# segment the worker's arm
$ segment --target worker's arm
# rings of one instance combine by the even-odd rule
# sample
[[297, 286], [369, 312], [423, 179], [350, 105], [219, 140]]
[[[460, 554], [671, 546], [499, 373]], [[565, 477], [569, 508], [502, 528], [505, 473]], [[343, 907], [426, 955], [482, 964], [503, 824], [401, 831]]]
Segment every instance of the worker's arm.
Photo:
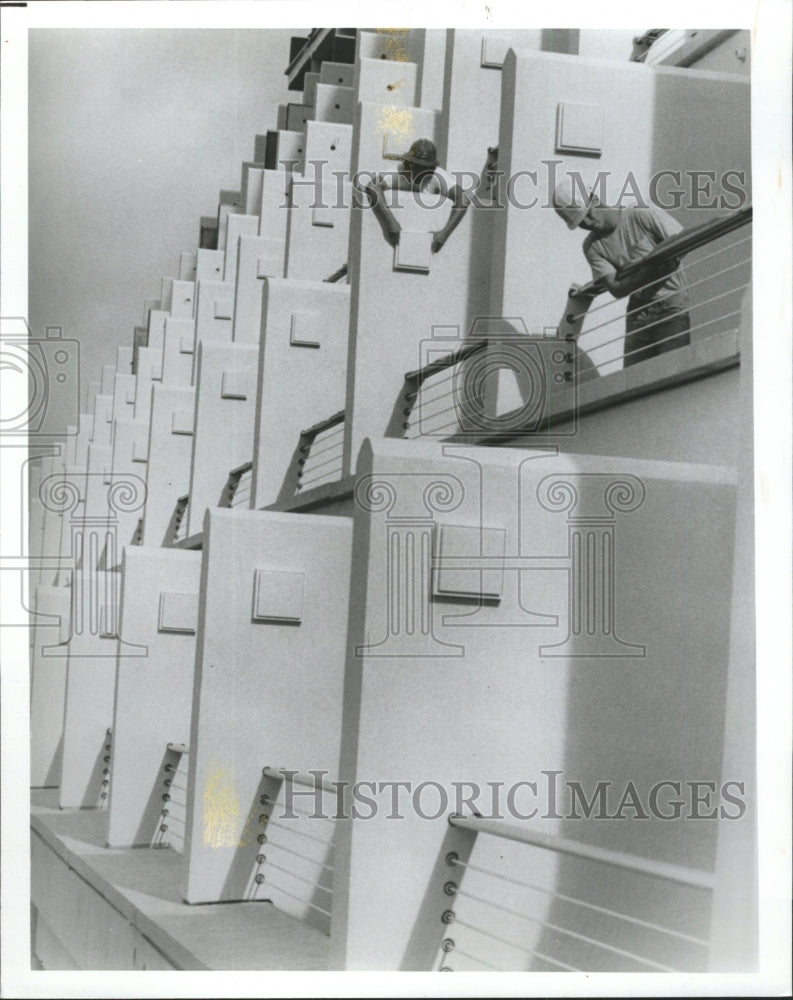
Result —
[[620, 279], [615, 271], [601, 274], [599, 280], [603, 287], [615, 297], [619, 299], [631, 294], [639, 288], [663, 281], [679, 267], [679, 259], [672, 258], [657, 264], [628, 278]]
[[382, 225], [388, 242], [395, 246], [399, 241], [399, 235], [401, 231], [401, 227], [388, 206], [384, 194], [386, 185], [384, 181], [379, 181], [365, 185], [362, 189], [369, 195], [371, 208]]
[[435, 232], [431, 247], [432, 253], [437, 253], [444, 245], [453, 231], [461, 222], [470, 204], [470, 200], [458, 185], [454, 185], [449, 191], [447, 196], [453, 203], [449, 218], [441, 230]]

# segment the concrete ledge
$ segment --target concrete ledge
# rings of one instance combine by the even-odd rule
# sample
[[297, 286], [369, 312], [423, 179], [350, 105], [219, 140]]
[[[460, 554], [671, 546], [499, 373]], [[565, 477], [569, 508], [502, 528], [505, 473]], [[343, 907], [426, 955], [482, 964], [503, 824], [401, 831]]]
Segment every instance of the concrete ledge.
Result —
[[[79, 897], [81, 933], [95, 922], [85, 911], [86, 899], [98, 923], [115, 922], [115, 968], [139, 969], [139, 951], [153, 948], [161, 961], [158, 967], [182, 970], [279, 970], [320, 971], [327, 968], [328, 937], [281, 911], [267, 901], [190, 906], [182, 901], [183, 857], [170, 850], [105, 848], [107, 813], [96, 810], [58, 810], [56, 790], [37, 790], [34, 794], [31, 820], [33, 873], [31, 899], [49, 938], [53, 938], [80, 968], [107, 968], [97, 963], [96, 946], [84, 932], [78, 936], [85, 950], [81, 955], [68, 938], [75, 925], [77, 908], [50, 892], [51, 881], [42, 868], [71, 887], [70, 896]], [[49, 955], [59, 953], [50, 940]]]

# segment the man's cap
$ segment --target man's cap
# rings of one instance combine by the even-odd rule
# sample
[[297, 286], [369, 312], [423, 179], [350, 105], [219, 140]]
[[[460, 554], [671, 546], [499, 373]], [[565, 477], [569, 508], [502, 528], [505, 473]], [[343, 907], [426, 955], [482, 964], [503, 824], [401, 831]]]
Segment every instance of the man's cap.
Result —
[[592, 197], [591, 192], [582, 192], [581, 186], [574, 186], [571, 178], [567, 175], [557, 184], [553, 197], [553, 206], [558, 215], [565, 221], [569, 229], [575, 230], [586, 216]]
[[439, 164], [436, 147], [432, 141], [424, 139], [414, 141], [407, 153], [403, 157], [404, 161], [418, 166], [435, 167]]

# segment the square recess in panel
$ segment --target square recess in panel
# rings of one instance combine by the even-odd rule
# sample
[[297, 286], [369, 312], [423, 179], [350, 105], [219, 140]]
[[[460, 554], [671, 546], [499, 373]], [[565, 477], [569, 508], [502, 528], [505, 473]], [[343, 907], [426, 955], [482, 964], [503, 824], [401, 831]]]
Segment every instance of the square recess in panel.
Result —
[[255, 621], [301, 622], [303, 613], [304, 581], [304, 574], [297, 572], [257, 570], [254, 578], [253, 617]]
[[399, 270], [405, 270], [424, 273], [430, 273], [431, 245], [433, 232], [414, 232], [401, 230], [399, 241], [394, 251], [394, 269]]
[[555, 151], [600, 157], [603, 151], [604, 139], [604, 110], [602, 106], [579, 104], [565, 102], [557, 104], [556, 136]]
[[191, 634], [196, 632], [198, 616], [198, 596], [193, 594], [161, 593], [160, 597], [158, 629], [162, 632], [175, 632]]
[[489, 557], [491, 562], [504, 561], [506, 532], [502, 529], [473, 526], [459, 526], [441, 525], [438, 530], [437, 555], [438, 564], [433, 575], [433, 595], [438, 596], [462, 596], [494, 600], [500, 599], [503, 593], [503, 567], [481, 569], [476, 565], [479, 557]]

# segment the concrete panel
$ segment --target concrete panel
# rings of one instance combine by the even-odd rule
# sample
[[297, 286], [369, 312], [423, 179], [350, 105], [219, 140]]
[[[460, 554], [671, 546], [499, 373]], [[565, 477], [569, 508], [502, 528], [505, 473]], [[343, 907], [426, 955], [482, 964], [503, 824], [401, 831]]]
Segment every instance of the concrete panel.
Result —
[[417, 91], [415, 103], [423, 108], [441, 110], [443, 106], [446, 36], [446, 31], [439, 29], [411, 29], [406, 44], [406, 53], [409, 61], [416, 63], [418, 68], [417, 77]]
[[237, 275], [237, 261], [240, 236], [245, 235], [256, 236], [258, 233], [259, 219], [258, 212], [254, 214], [237, 214], [230, 217], [228, 222], [227, 245], [225, 257], [224, 273], [223, 280], [227, 283], [234, 283]]
[[194, 344], [196, 333], [196, 325], [192, 319], [168, 317], [166, 324], [165, 339], [162, 360], [162, 385], [189, 387], [191, 385], [194, 359]]
[[242, 213], [246, 215], [259, 215], [261, 204], [263, 168], [262, 164], [246, 162], [242, 164], [242, 176], [240, 200], [240, 208]]
[[220, 250], [198, 249], [197, 256], [196, 281], [222, 281], [224, 272], [224, 250]]
[[321, 169], [325, 172], [323, 176], [330, 180], [333, 176], [333, 172], [348, 172], [350, 168], [352, 145], [352, 126], [344, 124], [312, 121], [307, 123], [306, 128], [305, 162], [307, 175], [311, 176], [318, 163], [322, 165]]
[[229, 282], [205, 280], [199, 280], [198, 285], [196, 319], [196, 341], [205, 340], [230, 341], [233, 321], [235, 289], [233, 281]]
[[114, 381], [112, 420], [132, 419], [134, 415], [136, 376], [131, 374], [116, 374]]
[[417, 105], [417, 65], [412, 62], [363, 58], [355, 65], [354, 99], [355, 104], [362, 102], [392, 105], [398, 107], [412, 107]]
[[190, 478], [187, 536], [202, 531], [205, 508], [219, 505], [230, 470], [252, 460], [253, 455], [256, 400], [257, 349], [255, 345], [239, 344], [222, 344], [206, 341], [199, 345], [198, 371], [196, 389], [195, 429]]
[[[348, 340], [350, 287], [342, 285], [268, 279], [264, 298], [255, 425], [252, 506], [261, 508], [292, 494], [294, 490], [301, 431], [339, 411], [344, 406]], [[293, 332], [302, 322], [314, 324], [312, 333], [302, 335], [321, 344], [318, 348], [294, 345]], [[341, 469], [341, 438], [337, 434], [337, 466]]]
[[304, 162], [305, 144], [303, 131], [296, 131], [278, 130], [276, 141], [275, 160], [279, 170], [290, 171], [294, 169], [301, 170]]
[[91, 437], [91, 442], [98, 446], [111, 445], [113, 399], [112, 390], [112, 380], [116, 375], [108, 376], [111, 381], [110, 391], [106, 394], [98, 394], [95, 399]]
[[[734, 516], [734, 469], [525, 451], [379, 442], [363, 451], [358, 482], [340, 780], [411, 782], [394, 823], [390, 791], [337, 828], [332, 967], [425, 969], [437, 962], [442, 937], [458, 937], [438, 919], [438, 889], [447, 878], [448, 814], [457, 810], [454, 782], [463, 782], [470, 809], [493, 815], [489, 782], [503, 782], [497, 814], [519, 824], [537, 806], [530, 829], [557, 833], [639, 855], [712, 870], [716, 824], [665, 821], [654, 815], [638, 822], [567, 823], [571, 810], [566, 781], [578, 781], [589, 793], [599, 780], [613, 783], [612, 813], [630, 781], [646, 802], [651, 786], [673, 775], [721, 780], [721, 746], [729, 628], [730, 534]], [[581, 872], [579, 865], [561, 860], [540, 876], [556, 891], [594, 900], [613, 899], [618, 909], [638, 917], [638, 902], [656, 919], [676, 927], [676, 909], [687, 904], [662, 881], [621, 887], [615, 900], [613, 870]], [[504, 568], [502, 596], [432, 597], [431, 579], [440, 571], [439, 530], [464, 526], [450, 567], [474, 575]], [[475, 527], [506, 532], [505, 558], [487, 556], [488, 545], [470, 532]], [[504, 875], [526, 879], [504, 841], [498, 841], [495, 862]], [[506, 790], [525, 780], [538, 782], [531, 794], [508, 805]], [[547, 771], [561, 772], [556, 809], [549, 801]], [[559, 924], [561, 904], [542, 904], [540, 918]], [[580, 932], [586, 921], [566, 912], [564, 926]], [[422, 782], [438, 783], [423, 796], [414, 797]], [[588, 533], [597, 540], [582, 550], [578, 542]], [[438, 705], [451, 724], [438, 725]], [[502, 885], [489, 891], [506, 900]]]
[[320, 66], [319, 83], [347, 87], [353, 86], [354, 69], [354, 65], [347, 63], [341, 63], [326, 61]]
[[163, 277], [161, 280], [161, 287], [160, 304], [161, 310], [166, 313], [170, 312], [172, 298], [174, 277]]
[[[294, 173], [291, 187], [285, 277], [292, 279], [322, 281], [347, 262], [350, 218], [351, 186], [348, 182], [339, 185], [323, 170], [323, 175], [317, 174], [318, 182]], [[329, 178], [322, 184], [322, 175]]]
[[128, 346], [119, 346], [116, 350], [116, 369], [119, 374], [132, 374], [133, 348]]
[[192, 431], [185, 433], [194, 411], [195, 389], [160, 386], [154, 388], [149, 439], [146, 482], [148, 494], [143, 527], [143, 545], [161, 546], [165, 541], [177, 499], [188, 492], [192, 446]]
[[[354, 92], [352, 87], [336, 86], [320, 83], [316, 87], [314, 117], [317, 121], [332, 122], [342, 124], [352, 124], [354, 100]], [[279, 161], [283, 158], [279, 156]]]
[[[180, 281], [174, 282], [174, 289], [171, 316], [175, 318], [191, 318], [194, 316], [196, 296], [196, 283], [194, 278], [189, 280]], [[197, 269], [197, 261], [193, 268], [193, 274]]]
[[150, 348], [139, 349], [136, 381], [135, 420], [148, 425], [151, 412], [152, 390], [154, 383], [161, 383], [162, 377], [162, 349]]
[[[499, 146], [499, 112], [501, 100], [501, 67], [508, 48], [540, 50], [542, 39], [541, 29], [525, 30], [492, 31], [449, 29], [446, 36], [444, 88], [443, 92], [444, 132], [438, 145], [440, 157], [449, 170], [460, 169], [481, 172], [487, 157], [487, 146]], [[526, 105], [522, 111], [525, 119]]]
[[[113, 719], [113, 764], [107, 843], [117, 846], [163, 843], [160, 833], [162, 808], [169, 808], [168, 827], [180, 823], [173, 810], [163, 804], [162, 795], [170, 792], [164, 781], [171, 780], [176, 770], [167, 752], [168, 743], [189, 744], [196, 637], [195, 632], [201, 560], [201, 552], [133, 547], [125, 549], [122, 574], [121, 615], [120, 634], [126, 641], [147, 648], [143, 659], [117, 659], [115, 708]], [[165, 773], [164, 764], [171, 763], [173, 768]], [[184, 829], [175, 831], [183, 840]]]
[[[172, 314], [170, 310], [153, 310], [149, 313], [147, 347], [161, 349], [163, 344], [165, 320]], [[172, 284], [177, 286], [177, 293], [181, 291], [182, 282], [174, 282], [171, 278]], [[171, 300], [173, 306], [173, 286], [172, 288]]]
[[[329, 884], [323, 878], [333, 823], [323, 822], [321, 854], [310, 855], [312, 841], [295, 834], [288, 819], [259, 823], [264, 810], [259, 795], [277, 796], [262, 774], [263, 766], [326, 770], [332, 777], [338, 762], [344, 646], [347, 627], [346, 595], [350, 569], [351, 520], [335, 517], [210, 510], [206, 520], [200, 627], [192, 721], [187, 843], [188, 875], [185, 895], [188, 902], [270, 898], [280, 908], [308, 920], [318, 893], [327, 901]], [[282, 579], [292, 586], [289, 608], [282, 604], [285, 591], [273, 584], [273, 573], [289, 574]], [[313, 884], [309, 887], [278, 869], [302, 875], [313, 856]], [[275, 611], [279, 619], [255, 619], [256, 594], [264, 610]], [[303, 576], [300, 621], [296, 621], [296, 576]], [[259, 862], [261, 833], [268, 839], [266, 861]], [[231, 632], [236, 636], [233, 651], [226, 640]], [[259, 885], [256, 873], [266, 876]]]
[[66, 651], [62, 646], [62, 656], [45, 656], [45, 648], [68, 642], [71, 599], [71, 587], [38, 586], [35, 592], [36, 623], [33, 628], [33, 644], [31, 669], [30, 742], [30, 779], [32, 787], [57, 786], [60, 781], [63, 723], [66, 683]]
[[[374, 213], [367, 208], [352, 212], [350, 247], [351, 303], [351, 337], [346, 405], [344, 469], [350, 471], [365, 436], [402, 435], [404, 374], [427, 363], [427, 346], [431, 341], [434, 326], [457, 332], [458, 345], [464, 341], [473, 318], [487, 315], [489, 252], [488, 240], [480, 240], [480, 218], [488, 213], [472, 206], [440, 252], [430, 256], [428, 273], [394, 269], [394, 250], [386, 241]], [[427, 233], [439, 230], [448, 217], [451, 202], [427, 201], [423, 208], [409, 192], [396, 192], [394, 216], [408, 235], [406, 240], [427, 239]]]
[[[283, 239], [260, 236], [241, 236], [239, 243], [232, 338], [235, 343], [258, 344], [260, 335], [262, 295], [265, 277], [282, 277], [284, 273], [285, 247], [285, 233]], [[287, 213], [285, 208], [282, 213], [285, 223]]]
[[[178, 279], [181, 281], [194, 281], [196, 276], [197, 256], [197, 251], [188, 251], [180, 253], [180, 261]], [[173, 308], [173, 300], [172, 302], [172, 310]]]
[[[286, 196], [287, 187], [290, 179], [288, 172], [282, 168], [274, 170], [263, 170], [263, 176], [259, 236], [268, 237], [281, 243], [285, 240], [286, 236], [288, 202]], [[302, 141], [299, 145], [304, 148]]]
[[307, 121], [313, 118], [314, 114], [314, 107], [309, 105], [289, 103], [287, 107], [286, 125], [286, 129], [292, 131], [302, 131]]
[[[32, 873], [31, 898], [48, 928], [57, 928], [56, 942], [49, 940], [49, 954], [53, 957], [63, 958], [78, 968], [88, 970], [132, 970], [136, 932], [125, 916], [61, 861], [39, 836], [33, 834], [31, 842], [31, 867]], [[63, 913], [69, 914], [69, 920], [64, 920]]]

